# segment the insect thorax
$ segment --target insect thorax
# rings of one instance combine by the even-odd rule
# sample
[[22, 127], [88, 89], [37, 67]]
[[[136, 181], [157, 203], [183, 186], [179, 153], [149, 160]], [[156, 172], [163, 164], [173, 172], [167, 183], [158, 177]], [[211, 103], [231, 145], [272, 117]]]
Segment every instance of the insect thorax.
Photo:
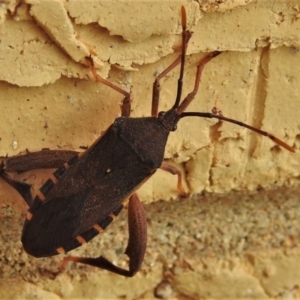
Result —
[[130, 145], [132, 149], [141, 159], [145, 164], [149, 165], [150, 168], [155, 169], [160, 167], [164, 157], [164, 152], [169, 133], [159, 121], [154, 117], [130, 118], [120, 117], [115, 120], [113, 126], [116, 131], [119, 138], [120, 138]]

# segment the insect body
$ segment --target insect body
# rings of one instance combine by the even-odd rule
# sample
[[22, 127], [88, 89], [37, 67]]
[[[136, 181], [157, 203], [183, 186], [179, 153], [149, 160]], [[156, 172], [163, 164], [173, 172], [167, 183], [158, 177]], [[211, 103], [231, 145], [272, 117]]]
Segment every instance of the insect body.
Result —
[[[91, 60], [91, 70], [97, 81], [105, 84], [122, 93], [125, 97], [121, 106], [122, 114], [86, 152], [78, 153], [71, 151], [43, 151], [6, 159], [3, 164], [1, 177], [21, 194], [30, 207], [25, 222], [22, 235], [22, 242], [25, 250], [30, 254], [37, 257], [45, 257], [67, 252], [89, 241], [106, 228], [122, 209], [124, 201], [129, 198], [129, 240], [126, 252], [130, 259], [128, 270], [117, 267], [102, 256], [96, 258], [66, 257], [64, 262], [73, 261], [95, 266], [111, 271], [124, 276], [132, 276], [139, 270], [145, 254], [147, 232], [146, 219], [144, 209], [135, 192], [142, 184], [160, 168], [178, 176], [178, 187], [180, 194], [185, 195], [182, 183], [180, 171], [163, 161], [165, 147], [170, 132], [176, 130], [177, 123], [184, 117], [203, 117], [214, 118], [230, 122], [246, 127], [270, 138], [293, 153], [294, 149], [272, 135], [261, 130], [235, 120], [227, 118], [219, 113], [185, 112], [198, 90], [201, 75], [204, 65], [221, 53], [217, 51], [213, 52], [204, 57], [198, 64], [194, 90], [181, 101], [181, 96], [186, 50], [191, 34], [186, 28], [186, 13], [182, 7], [182, 52], [174, 62], [163, 72], [156, 79], [153, 86], [152, 117], [130, 118], [130, 110], [131, 94], [124, 91], [98, 76]], [[160, 89], [159, 80], [180, 63], [180, 72], [176, 99], [172, 108], [165, 112], [158, 113], [159, 95]], [[7, 174], [12, 171], [21, 171], [47, 167], [58, 168], [41, 188], [33, 200], [30, 191], [30, 185], [14, 180]]]
[[[161, 143], [156, 151], [144, 156], [144, 151], [151, 143], [143, 140], [145, 136], [149, 135], [149, 131], [154, 134], [160, 134], [165, 142], [168, 132], [153, 118], [140, 119], [128, 118], [118, 118], [108, 129], [102, 137], [82, 155], [74, 157], [54, 173], [54, 180], [50, 179], [41, 189], [41, 193], [33, 202], [34, 211], [28, 210], [33, 215], [28, 217], [28, 221], [24, 228], [22, 240], [25, 248], [28, 253], [33, 255], [46, 256], [57, 254], [58, 245], [66, 251], [71, 250], [80, 245], [76, 239], [71, 244], [69, 237], [72, 236], [76, 237], [81, 236], [86, 242], [98, 233], [94, 225], [98, 224], [102, 229], [106, 227], [105, 223], [111, 220], [110, 214], [121, 209], [122, 202], [130, 196], [136, 189], [140, 185], [159, 168], [163, 159], [165, 143]], [[49, 240], [53, 230], [63, 234], [56, 234], [53, 239]], [[99, 153], [103, 153], [102, 159], [98, 159]], [[134, 135], [138, 130], [139, 136]], [[59, 181], [54, 185], [55, 180]]]

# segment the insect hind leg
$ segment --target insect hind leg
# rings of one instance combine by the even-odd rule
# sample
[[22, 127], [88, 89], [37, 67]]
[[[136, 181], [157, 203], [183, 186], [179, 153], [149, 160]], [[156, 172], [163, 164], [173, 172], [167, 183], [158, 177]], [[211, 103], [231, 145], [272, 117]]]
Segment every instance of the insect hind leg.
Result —
[[6, 158], [1, 162], [0, 177], [20, 194], [28, 205], [29, 207], [33, 202], [31, 191], [31, 185], [27, 183], [13, 179], [8, 173], [11, 172], [16, 172], [20, 173], [28, 171], [35, 169], [56, 168], [60, 167], [64, 163], [74, 157], [79, 153], [75, 151], [61, 150], [43, 150], [41, 151], [35, 152], [8, 158]]
[[114, 273], [127, 277], [131, 277], [135, 275], [140, 268], [144, 258], [146, 248], [147, 238], [147, 224], [145, 212], [142, 204], [136, 194], [133, 194], [129, 200], [128, 216], [129, 232], [129, 239], [127, 247], [125, 253], [129, 258], [129, 268], [128, 270], [120, 268], [112, 263], [104, 257], [100, 256], [96, 258], [90, 258], [69, 256], [64, 259], [62, 263], [61, 270], [63, 270], [66, 264], [71, 261], [73, 262], [80, 263], [96, 267], [107, 270]]
[[15, 180], [10, 177], [7, 173], [3, 172], [1, 175], [0, 173], [0, 177], [13, 188], [20, 194], [28, 205], [29, 206], [32, 204], [33, 200], [31, 193], [31, 185], [24, 182]]

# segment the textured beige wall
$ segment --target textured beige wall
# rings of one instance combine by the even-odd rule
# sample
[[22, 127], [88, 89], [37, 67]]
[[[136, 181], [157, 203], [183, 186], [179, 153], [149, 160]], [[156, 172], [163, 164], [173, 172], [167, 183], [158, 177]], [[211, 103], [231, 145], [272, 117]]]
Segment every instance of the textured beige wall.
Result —
[[[8, 1], [0, 2], [0, 117], [1, 123], [0, 156], [15, 155], [25, 150], [36, 151], [43, 148], [60, 149], [77, 149], [91, 144], [119, 113], [119, 106], [122, 96], [106, 87], [87, 80], [91, 75], [84, 63], [84, 57], [92, 53], [99, 73], [125, 89], [133, 88], [132, 117], [148, 116], [150, 112], [152, 83], [156, 75], [172, 62], [179, 54], [175, 50], [180, 44], [180, 7], [184, 4], [188, 15], [188, 28], [194, 32], [189, 45], [185, 77], [184, 94], [192, 90], [197, 62], [209, 51], [218, 50], [225, 51], [206, 66], [198, 95], [189, 109], [195, 111], [209, 111], [215, 106], [222, 110], [223, 114], [269, 131], [295, 148], [296, 153], [292, 154], [275, 145], [268, 139], [231, 124], [220, 124], [213, 120], [185, 119], [180, 122], [177, 131], [170, 136], [165, 156], [187, 172], [187, 186], [191, 193], [208, 192], [226, 193], [233, 189], [245, 191], [265, 187], [297, 185], [300, 172], [299, 136], [300, 42], [300, 1], [198, 1], [58, 1]], [[112, 298], [126, 294], [130, 298], [145, 294], [150, 297], [152, 289], [166, 277], [172, 284], [172, 297], [183, 294], [193, 297], [251, 297], [262, 298], [296, 294], [294, 287], [300, 284], [300, 274], [291, 267], [300, 263], [297, 248], [297, 218], [299, 211], [298, 190], [292, 190], [284, 199], [293, 205], [277, 209], [280, 204], [265, 208], [272, 196], [259, 196], [254, 199], [254, 207], [262, 205], [260, 221], [272, 214], [280, 221], [281, 212], [291, 223], [284, 220], [278, 225], [278, 235], [270, 234], [275, 240], [250, 249], [240, 245], [254, 231], [253, 240], [262, 240], [254, 223], [244, 229], [244, 234], [240, 235], [227, 226], [232, 236], [223, 238], [228, 240], [230, 251], [220, 251], [213, 241], [224, 234], [214, 231], [213, 211], [203, 221], [201, 230], [196, 226], [187, 234], [184, 230], [190, 222], [182, 217], [177, 220], [174, 206], [168, 203], [158, 211], [167, 219], [173, 215], [181, 230], [173, 242], [166, 242], [166, 249], [156, 239], [157, 234], [164, 230], [169, 239], [173, 239], [174, 228], [163, 223], [155, 229], [151, 222], [156, 222], [155, 203], [146, 207], [154, 210], [149, 226], [151, 233], [144, 271], [132, 279], [126, 280], [101, 271], [85, 272], [86, 268], [72, 268], [55, 281], [47, 278], [51, 275], [47, 270], [57, 268], [60, 258], [37, 260], [28, 257], [21, 249], [20, 240], [22, 213], [27, 210], [21, 199], [1, 181], [0, 186], [0, 202], [2, 209], [2, 250], [1, 260], [2, 274], [1, 291], [10, 284], [24, 285], [23, 296], [36, 292], [35, 287], [23, 282], [21, 278], [62, 297], [95, 297]], [[177, 198], [176, 178], [159, 170], [138, 193], [145, 204], [154, 200]], [[98, 256], [100, 250], [110, 248], [112, 257], [122, 252], [119, 245], [113, 247], [111, 239], [122, 243], [126, 229], [124, 218], [116, 223], [108, 235], [118, 234], [118, 238], [101, 237], [81, 250], [81, 254]], [[162, 80], [161, 110], [165, 110], [171, 106], [175, 98], [178, 69]], [[248, 202], [237, 204], [235, 217], [231, 216], [233, 224], [247, 223], [249, 219]], [[24, 177], [36, 178], [37, 185], [42, 182], [45, 175], [34, 172]], [[262, 225], [268, 236], [268, 229], [277, 224], [270, 222]], [[284, 285], [272, 290], [283, 279], [275, 276], [284, 273]], [[200, 201], [201, 205], [215, 203], [214, 198]], [[200, 216], [207, 210], [195, 203]], [[194, 240], [178, 245], [178, 241], [190, 237]], [[220, 213], [220, 222], [229, 216]], [[230, 203], [225, 206], [230, 211], [235, 211]], [[168, 291], [170, 285], [164, 284], [162, 290]], [[202, 249], [211, 249], [214, 257]], [[260, 271], [260, 260], [266, 270]], [[204, 272], [206, 259], [209, 271]], [[224, 289], [229, 286], [231, 292], [227, 294]], [[240, 253], [230, 250], [240, 247]], [[187, 208], [187, 216], [194, 208]], [[187, 259], [177, 253], [186, 253]], [[290, 248], [289, 256], [283, 255]], [[191, 271], [187, 276], [186, 269]]]

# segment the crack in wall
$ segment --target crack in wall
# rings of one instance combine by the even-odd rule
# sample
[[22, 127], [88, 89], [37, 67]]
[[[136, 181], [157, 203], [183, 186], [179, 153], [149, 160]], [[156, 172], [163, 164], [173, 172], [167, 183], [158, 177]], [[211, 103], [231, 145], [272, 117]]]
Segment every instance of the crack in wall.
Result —
[[215, 144], [218, 142], [221, 136], [221, 134], [219, 130], [222, 125], [222, 122], [218, 122], [212, 126], [209, 127], [210, 145], [212, 145], [213, 146], [212, 153], [211, 165], [210, 165], [208, 177], [209, 186], [211, 187], [214, 185], [213, 176], [213, 167], [216, 165], [217, 161], [217, 157]]
[[[265, 111], [265, 105], [267, 94], [267, 81], [269, 77], [269, 70], [268, 66], [269, 62], [269, 46], [258, 50], [260, 56], [257, 65], [257, 75], [254, 81], [253, 86], [253, 93], [248, 106], [249, 108], [249, 120], [251, 120], [251, 125], [260, 129], [261, 129]], [[250, 134], [249, 137], [247, 156], [252, 157], [259, 141], [257, 140], [261, 138], [258, 134]]]

